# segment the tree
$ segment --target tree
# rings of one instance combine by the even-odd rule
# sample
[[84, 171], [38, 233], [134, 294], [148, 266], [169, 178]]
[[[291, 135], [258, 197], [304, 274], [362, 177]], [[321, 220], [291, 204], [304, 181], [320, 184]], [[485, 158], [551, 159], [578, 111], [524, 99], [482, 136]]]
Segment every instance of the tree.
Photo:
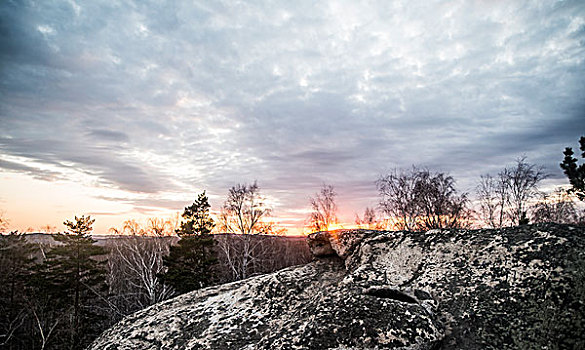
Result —
[[479, 185], [476, 188], [476, 192], [479, 203], [481, 219], [489, 226], [499, 228], [507, 224], [515, 225], [519, 225], [528, 223], [528, 216], [529, 202], [542, 195], [537, 187], [547, 176], [542, 167], [532, 164], [526, 163], [526, 157], [517, 158], [515, 166], [506, 167], [498, 173], [497, 178], [487, 174], [481, 176]]
[[211, 285], [214, 281], [214, 275], [213, 266], [217, 263], [217, 258], [213, 249], [214, 241], [210, 234], [215, 224], [209, 213], [210, 206], [204, 191], [198, 197], [191, 206], [185, 207], [182, 215], [183, 219], [177, 232], [180, 238], [178, 244], [170, 247], [170, 254], [162, 259], [167, 271], [160, 275], [163, 281], [174, 288], [178, 293], [184, 293]]
[[9, 234], [0, 236], [0, 287], [0, 331], [0, 348], [31, 348], [30, 337], [27, 331], [27, 323], [29, 316], [27, 312], [27, 297], [25, 294], [26, 287], [35, 263], [34, 255], [36, 250], [34, 245], [26, 241], [25, 236], [16, 232], [13, 232]]
[[360, 218], [358, 214], [356, 212], [356, 218], [355, 222], [358, 227], [363, 228], [374, 229], [378, 229], [382, 228], [382, 224], [378, 221], [375, 209], [374, 208], [366, 207], [365, 211], [364, 212], [363, 218]]
[[210, 205], [204, 190], [190, 207], [186, 207], [182, 216], [185, 220], [180, 223], [180, 228], [177, 232], [183, 235], [195, 234], [204, 235], [211, 233], [215, 225], [214, 221], [210, 216], [209, 210]]
[[402, 230], [426, 230], [438, 228], [459, 228], [469, 226], [470, 212], [468, 208], [467, 193], [458, 194], [455, 185], [455, 180], [450, 176], [440, 173], [432, 173], [426, 169], [418, 169], [414, 167], [408, 172], [403, 171], [399, 173], [395, 170], [390, 174], [380, 177], [376, 184], [381, 197], [380, 206], [385, 214], [394, 220], [396, 228]]
[[415, 190], [417, 179], [416, 175], [418, 171], [414, 166], [410, 171], [402, 171], [398, 172], [396, 169], [391, 173], [380, 177], [376, 182], [377, 188], [381, 197], [379, 205], [382, 210], [394, 223], [394, 227], [399, 230], [415, 230], [418, 214], [418, 208], [416, 204], [417, 199]]
[[166, 299], [173, 295], [174, 291], [170, 286], [162, 282], [160, 276], [165, 270], [163, 263], [163, 257], [169, 254], [169, 247], [174, 237], [154, 236], [132, 236], [109, 239], [105, 244], [109, 251], [108, 260], [108, 282], [110, 298], [121, 315], [126, 315]]
[[[585, 163], [581, 164], [577, 167], [577, 159], [573, 157], [573, 151], [571, 147], [566, 147], [564, 153], [564, 159], [560, 166], [563, 170], [565, 174], [568, 178], [572, 187], [570, 191], [576, 195], [580, 200], [585, 201]], [[585, 158], [585, 136], [582, 136], [579, 141], [580, 145], [581, 154], [581, 158]]]
[[509, 192], [509, 200], [510, 206], [509, 215], [513, 225], [519, 225], [528, 223], [527, 216], [527, 210], [528, 202], [541, 194], [538, 190], [539, 183], [547, 177], [542, 167], [538, 167], [534, 164], [530, 164], [526, 162], [526, 157], [522, 157], [517, 159], [515, 167], [505, 168], [502, 175], [506, 180], [507, 188]]
[[425, 230], [447, 228], [461, 228], [468, 227], [470, 214], [468, 208], [468, 201], [466, 193], [458, 194], [455, 185], [455, 180], [450, 176], [440, 173], [432, 173], [426, 169], [418, 172], [415, 187], [416, 199], [416, 203], [419, 208], [420, 215], [418, 223], [418, 229]]
[[479, 201], [480, 210], [479, 211], [480, 218], [492, 228], [499, 228], [503, 227], [506, 217], [506, 206], [509, 201], [509, 194], [507, 190], [508, 186], [508, 179], [505, 177], [503, 172], [500, 172], [496, 178], [488, 174], [481, 176], [479, 184], [476, 189], [476, 193]]
[[316, 193], [315, 197], [310, 197], [310, 203], [312, 210], [309, 217], [309, 226], [313, 232], [324, 231], [329, 230], [330, 226], [337, 223], [337, 215], [336, 217], [337, 206], [335, 202], [335, 197], [337, 194], [332, 186], [324, 184], [323, 185], [319, 193]]
[[[44, 300], [42, 311], [52, 320], [44, 323], [44, 330], [41, 326], [40, 308], [34, 306], [33, 311], [39, 322], [39, 330], [44, 342], [48, 330], [54, 329], [56, 325], [61, 325], [57, 331], [63, 335], [62, 343], [57, 347], [75, 349], [83, 347], [98, 334], [100, 328], [98, 324], [106, 318], [105, 307], [100, 309], [104, 302], [107, 289], [103, 258], [106, 253], [102, 247], [95, 245], [95, 241], [89, 236], [92, 230], [92, 226], [95, 221], [89, 216], [75, 217], [74, 221], [67, 220], [63, 224], [69, 229], [66, 233], [52, 236], [59, 243], [47, 253], [47, 259], [37, 273], [33, 286], [37, 289], [36, 298], [33, 302], [38, 306]], [[101, 256], [102, 262], [98, 260]]]
[[3, 210], [0, 210], [0, 233], [2, 233], [7, 229], [9, 222], [6, 218]]
[[258, 244], [258, 240], [252, 240], [251, 235], [269, 234], [275, 231], [272, 223], [265, 220], [271, 211], [266, 202], [266, 198], [261, 193], [256, 181], [252, 184], [238, 184], [230, 188], [220, 214], [220, 220], [219, 229], [231, 236], [221, 235], [217, 238], [219, 247], [224, 257], [228, 268], [232, 273], [232, 280], [246, 279], [257, 260], [256, 251]]
[[537, 204], [535, 204], [533, 210], [533, 222], [538, 223], [552, 222], [566, 224], [575, 224], [579, 222], [579, 216], [575, 204], [571, 195], [568, 191], [562, 189], [558, 189], [549, 194], [544, 194]]

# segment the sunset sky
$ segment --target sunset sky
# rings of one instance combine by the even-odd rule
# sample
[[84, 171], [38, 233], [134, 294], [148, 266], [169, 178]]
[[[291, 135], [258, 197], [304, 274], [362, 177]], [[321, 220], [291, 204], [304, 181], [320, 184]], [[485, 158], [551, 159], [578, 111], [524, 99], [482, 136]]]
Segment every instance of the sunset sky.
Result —
[[49, 224], [63, 230], [63, 221], [85, 213], [96, 217], [96, 232], [101, 233], [127, 219], [171, 215], [192, 202], [200, 191], [207, 190], [213, 210], [219, 209], [231, 185], [257, 181], [263, 193], [271, 199], [276, 220], [296, 233], [303, 224], [308, 211], [308, 200], [325, 182], [337, 188], [340, 220], [353, 223], [355, 213], [377, 204], [376, 178], [394, 168], [407, 168], [414, 164], [453, 174], [460, 190], [472, 192], [481, 174], [498, 171], [524, 154], [529, 162], [544, 165], [551, 175], [544, 188], [567, 183], [559, 167], [564, 146], [578, 147], [578, 138], [585, 133], [585, 1], [570, 1], [274, 1], [49, 1], [5, 0], [0, 2], [0, 207], [13, 230]]

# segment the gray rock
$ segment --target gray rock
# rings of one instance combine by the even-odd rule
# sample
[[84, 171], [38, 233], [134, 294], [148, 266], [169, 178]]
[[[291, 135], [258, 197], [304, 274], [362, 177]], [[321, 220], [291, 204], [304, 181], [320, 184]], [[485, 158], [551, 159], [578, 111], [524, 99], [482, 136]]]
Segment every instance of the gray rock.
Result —
[[177, 297], [131, 315], [101, 335], [89, 349], [402, 349], [452, 349], [581, 348], [585, 342], [583, 332], [585, 309], [585, 230], [581, 227], [561, 225], [536, 225], [498, 230], [438, 230], [420, 233], [349, 230], [317, 233], [308, 237], [309, 246], [318, 259], [312, 263], [233, 283], [207, 288]]

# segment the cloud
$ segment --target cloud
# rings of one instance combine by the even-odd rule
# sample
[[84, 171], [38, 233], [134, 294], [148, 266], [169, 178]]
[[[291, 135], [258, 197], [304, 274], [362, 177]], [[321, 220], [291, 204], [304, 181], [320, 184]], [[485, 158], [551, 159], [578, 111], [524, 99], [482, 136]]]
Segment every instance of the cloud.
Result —
[[[93, 178], [99, 186], [113, 186], [126, 191], [156, 195], [167, 191], [192, 192], [204, 189], [221, 196], [231, 184], [256, 180], [270, 193], [280, 193], [282, 210], [300, 208], [324, 181], [338, 186], [338, 191], [355, 197], [355, 208], [376, 200], [373, 182], [385, 170], [417, 164], [451, 172], [463, 187], [470, 188], [480, 173], [497, 170], [524, 153], [528, 160], [544, 164], [561, 181], [557, 164], [563, 148], [575, 142], [585, 128], [585, 64], [585, 6], [579, 1], [520, 1], [512, 2], [428, 1], [318, 2], [303, 1], [278, 5], [263, 1], [236, 3], [179, 2], [168, 4], [145, 0], [135, 4], [94, 1], [88, 3], [27, 1], [0, 4], [0, 59], [0, 155], [22, 158], [63, 169], [75, 168]], [[33, 170], [4, 163], [3, 167], [33, 175]]]

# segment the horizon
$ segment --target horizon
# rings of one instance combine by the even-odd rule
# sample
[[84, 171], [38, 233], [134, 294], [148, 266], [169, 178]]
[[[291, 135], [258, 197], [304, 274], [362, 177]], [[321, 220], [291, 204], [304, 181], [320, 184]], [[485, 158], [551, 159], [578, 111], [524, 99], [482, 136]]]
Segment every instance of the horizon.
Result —
[[208, 193], [213, 214], [217, 214], [231, 185], [256, 181], [273, 208], [273, 220], [292, 234], [302, 232], [309, 210], [309, 200], [325, 183], [336, 188], [339, 221], [350, 227], [356, 215], [379, 203], [375, 180], [393, 169], [407, 169], [414, 165], [453, 175], [459, 191], [473, 193], [481, 174], [494, 174], [524, 155], [529, 163], [543, 166], [550, 175], [540, 186], [545, 191], [569, 184], [559, 167], [565, 146], [576, 148], [585, 128], [585, 4], [581, 1], [439, 1], [309, 2], [275, 4], [262, 1], [210, 4], [206, 2], [118, 4], [102, 1], [78, 3], [74, 0], [30, 2], [5, 1], [0, 6], [4, 25], [0, 26], [0, 210], [10, 222], [8, 230], [24, 230], [49, 225], [60, 229], [63, 221], [87, 214], [96, 219], [95, 232], [104, 233], [130, 219], [145, 223], [148, 217], [169, 217], [181, 212], [204, 190]]

